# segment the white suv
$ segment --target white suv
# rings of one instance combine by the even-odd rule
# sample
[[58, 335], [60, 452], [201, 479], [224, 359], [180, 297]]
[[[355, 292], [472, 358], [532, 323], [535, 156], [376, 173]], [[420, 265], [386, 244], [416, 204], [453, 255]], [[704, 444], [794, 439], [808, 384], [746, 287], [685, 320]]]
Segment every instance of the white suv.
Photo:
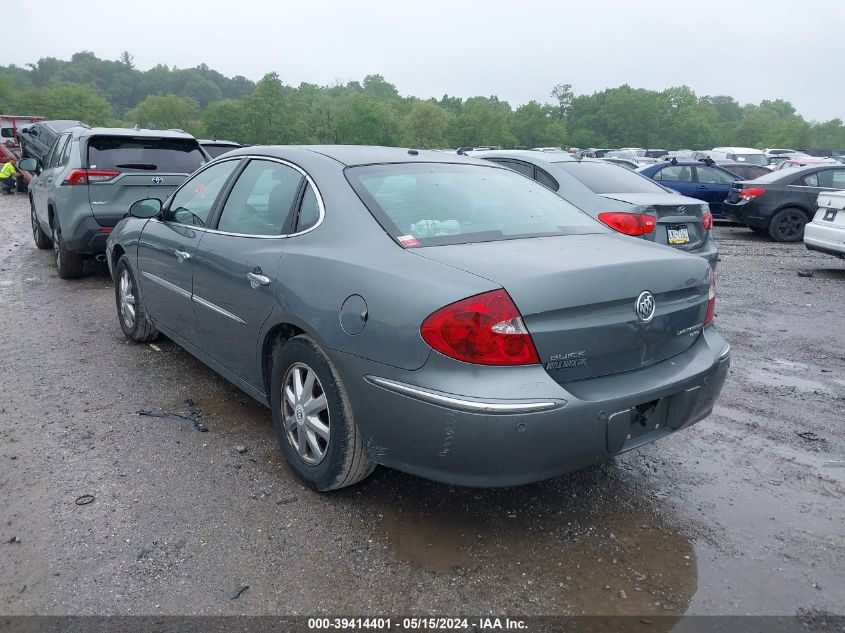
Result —
[[764, 166], [768, 166], [769, 161], [766, 155], [761, 151], [757, 149], [744, 147], [717, 147], [708, 152], [711, 159], [722, 159], [731, 161], [742, 162]]

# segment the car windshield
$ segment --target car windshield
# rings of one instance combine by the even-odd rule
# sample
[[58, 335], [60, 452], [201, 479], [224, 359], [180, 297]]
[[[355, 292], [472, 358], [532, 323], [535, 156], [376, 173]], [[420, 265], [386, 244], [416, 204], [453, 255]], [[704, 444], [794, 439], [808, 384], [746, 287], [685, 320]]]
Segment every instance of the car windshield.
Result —
[[615, 193], [665, 193], [665, 190], [648, 179], [620, 166], [604, 163], [582, 161], [584, 162], [560, 163], [555, 163], [561, 168], [576, 178], [594, 192], [598, 194]]
[[205, 159], [196, 140], [187, 138], [156, 138], [113, 136], [97, 136], [90, 139], [88, 149], [88, 166], [93, 169], [116, 169], [120, 171], [153, 171], [179, 173], [191, 173], [204, 164]]
[[540, 184], [507, 169], [474, 165], [401, 163], [397, 164], [354, 167], [346, 170], [347, 179], [373, 215], [389, 235], [405, 247], [481, 242], [533, 237], [604, 232], [604, 228], [593, 219]]
[[735, 154], [735, 159], [739, 162], [743, 162], [763, 166], [768, 164], [768, 160], [764, 154]]

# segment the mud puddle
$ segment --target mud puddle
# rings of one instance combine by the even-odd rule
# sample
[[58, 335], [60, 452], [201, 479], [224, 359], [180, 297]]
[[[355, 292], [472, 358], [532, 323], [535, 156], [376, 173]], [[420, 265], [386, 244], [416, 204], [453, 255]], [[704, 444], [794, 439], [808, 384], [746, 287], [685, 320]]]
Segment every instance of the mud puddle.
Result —
[[465, 593], [480, 592], [509, 608], [526, 609], [533, 601], [552, 606], [556, 614], [682, 614], [697, 589], [697, 564], [692, 539], [683, 529], [664, 520], [621, 475], [621, 471], [611, 464], [596, 468], [550, 483], [503, 490], [485, 490], [453, 488], [390, 472], [383, 471], [364, 494], [381, 519], [382, 536], [391, 555], [415, 569], [421, 569], [434, 576], [456, 578]]

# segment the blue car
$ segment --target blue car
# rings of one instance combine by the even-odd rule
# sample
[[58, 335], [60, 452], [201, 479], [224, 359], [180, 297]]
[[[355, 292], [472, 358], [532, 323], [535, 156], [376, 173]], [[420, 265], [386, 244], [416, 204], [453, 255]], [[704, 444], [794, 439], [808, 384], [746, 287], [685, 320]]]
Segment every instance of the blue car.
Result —
[[702, 200], [708, 203], [714, 218], [724, 218], [724, 202], [730, 192], [732, 184], [736, 181], [743, 180], [739, 176], [714, 164], [709, 164], [693, 160], [674, 160], [661, 162], [641, 168], [637, 172], [657, 182], [686, 196]]

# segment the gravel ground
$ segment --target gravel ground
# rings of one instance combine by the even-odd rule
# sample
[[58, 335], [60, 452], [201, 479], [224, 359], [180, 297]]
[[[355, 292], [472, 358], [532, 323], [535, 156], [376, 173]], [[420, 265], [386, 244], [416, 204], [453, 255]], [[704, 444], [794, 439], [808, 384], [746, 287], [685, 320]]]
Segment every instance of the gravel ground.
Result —
[[[152, 346], [127, 343], [116, 320], [111, 282], [106, 269], [93, 261], [84, 279], [68, 282], [57, 279], [50, 252], [37, 251], [32, 244], [26, 197], [0, 197], [0, 378], [0, 614], [582, 614], [792, 614], [806, 610], [845, 614], [845, 353], [845, 262], [807, 252], [802, 245], [773, 244], [743, 228], [717, 227], [721, 255], [717, 325], [733, 347], [732, 371], [714, 414], [695, 427], [596, 467], [542, 484], [499, 490], [462, 489], [437, 484], [382, 468], [362, 485], [324, 496], [301, 487], [284, 465], [271, 430], [270, 413], [165, 338]], [[178, 415], [144, 417], [141, 409]]]

